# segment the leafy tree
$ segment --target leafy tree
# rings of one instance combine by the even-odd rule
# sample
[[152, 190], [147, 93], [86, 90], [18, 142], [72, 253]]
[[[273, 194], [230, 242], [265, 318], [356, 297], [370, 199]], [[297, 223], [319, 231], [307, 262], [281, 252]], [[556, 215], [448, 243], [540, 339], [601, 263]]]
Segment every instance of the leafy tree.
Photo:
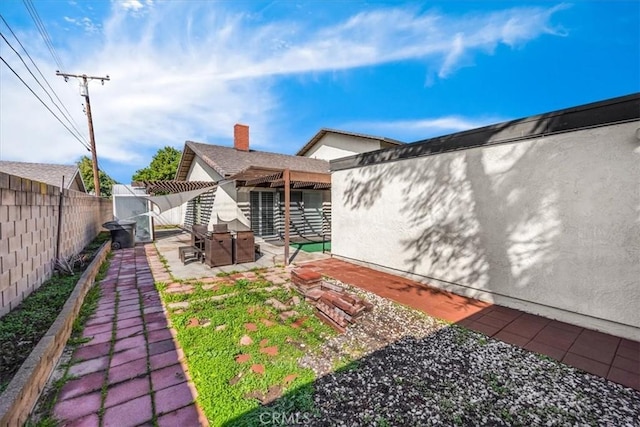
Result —
[[[95, 189], [93, 175], [93, 163], [91, 159], [84, 155], [77, 163], [82, 178], [86, 188], [89, 193], [95, 193]], [[112, 186], [117, 182], [104, 172], [99, 169], [99, 176], [101, 196], [106, 197], [110, 197], [112, 194]]]
[[132, 181], [146, 181], [169, 180], [174, 179], [177, 171], [181, 155], [181, 152], [174, 148], [169, 146], [167, 146], [159, 150], [153, 157], [149, 166], [140, 170], [136, 171], [132, 178]]

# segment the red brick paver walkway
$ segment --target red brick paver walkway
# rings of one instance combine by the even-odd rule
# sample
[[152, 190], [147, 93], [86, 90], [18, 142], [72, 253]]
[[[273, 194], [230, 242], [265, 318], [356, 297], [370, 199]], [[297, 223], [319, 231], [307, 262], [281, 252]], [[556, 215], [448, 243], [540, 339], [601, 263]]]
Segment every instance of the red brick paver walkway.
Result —
[[516, 310], [479, 301], [434, 288], [408, 279], [332, 258], [303, 264], [328, 276], [422, 311], [432, 316], [454, 322], [492, 337], [553, 358], [588, 372], [640, 391], [640, 343]]
[[[138, 246], [134, 249], [116, 250], [105, 278], [99, 283], [101, 294], [97, 310], [85, 325], [84, 336], [92, 340], [78, 347], [73, 356], [73, 364], [67, 373], [75, 377], [62, 387], [53, 411], [56, 418], [65, 426], [134, 426], [156, 422], [158, 426], [199, 425], [203, 419], [195, 404], [195, 389], [190, 385], [168, 326], [159, 296], [156, 290], [144, 246]], [[152, 263], [157, 256], [152, 248], [148, 247]]]

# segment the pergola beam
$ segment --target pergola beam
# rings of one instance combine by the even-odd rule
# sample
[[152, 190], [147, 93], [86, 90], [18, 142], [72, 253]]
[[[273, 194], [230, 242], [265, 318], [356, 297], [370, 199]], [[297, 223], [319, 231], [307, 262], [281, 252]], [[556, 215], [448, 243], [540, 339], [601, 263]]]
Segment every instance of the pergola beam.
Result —
[[284, 258], [285, 266], [289, 266], [289, 255], [290, 233], [290, 169], [285, 169], [283, 174], [284, 182], [285, 208], [285, 225], [284, 248]]

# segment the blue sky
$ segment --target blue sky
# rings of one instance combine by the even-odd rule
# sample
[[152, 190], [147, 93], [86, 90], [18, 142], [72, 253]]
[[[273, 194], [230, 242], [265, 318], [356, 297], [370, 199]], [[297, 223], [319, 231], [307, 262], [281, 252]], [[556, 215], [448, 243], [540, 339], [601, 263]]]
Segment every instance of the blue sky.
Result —
[[[134, 171], [147, 165], [158, 148], [169, 145], [182, 150], [185, 139], [231, 146], [234, 123], [249, 124], [252, 149], [294, 154], [321, 128], [327, 127], [399, 139], [408, 142], [623, 95], [640, 91], [640, 1], [517, 2], [501, 1], [392, 2], [374, 1], [154, 1], [148, 0], [98, 1], [32, 0], [66, 72], [111, 77], [104, 85], [89, 83], [100, 167], [119, 181], [128, 183]], [[0, 64], [0, 159], [71, 164], [88, 151], [62, 127], [4, 64]], [[6, 0], [0, 3], [0, 11], [74, 118], [85, 139], [88, 133], [77, 82], [55, 77], [56, 64], [22, 1]], [[50, 102], [12, 50], [0, 38], [0, 54], [50, 106]], [[15, 48], [20, 49], [6, 25], [0, 21], [0, 31]]]

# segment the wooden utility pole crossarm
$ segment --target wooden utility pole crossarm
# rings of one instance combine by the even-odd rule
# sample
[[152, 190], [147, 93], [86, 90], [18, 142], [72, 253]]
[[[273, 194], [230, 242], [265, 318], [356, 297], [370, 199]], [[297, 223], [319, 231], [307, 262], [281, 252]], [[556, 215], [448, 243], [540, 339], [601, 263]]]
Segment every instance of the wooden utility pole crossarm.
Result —
[[86, 113], [87, 115], [91, 150], [92, 154], [93, 174], [95, 194], [98, 198], [100, 195], [100, 186], [98, 166], [97, 156], [94, 132], [88, 86], [88, 80], [100, 80], [104, 85], [104, 81], [110, 81], [110, 76], [101, 77], [74, 74], [62, 73], [57, 70], [56, 75], [61, 76], [67, 81], [71, 77], [82, 79], [81, 86], [84, 92], [80, 94], [85, 97]]

